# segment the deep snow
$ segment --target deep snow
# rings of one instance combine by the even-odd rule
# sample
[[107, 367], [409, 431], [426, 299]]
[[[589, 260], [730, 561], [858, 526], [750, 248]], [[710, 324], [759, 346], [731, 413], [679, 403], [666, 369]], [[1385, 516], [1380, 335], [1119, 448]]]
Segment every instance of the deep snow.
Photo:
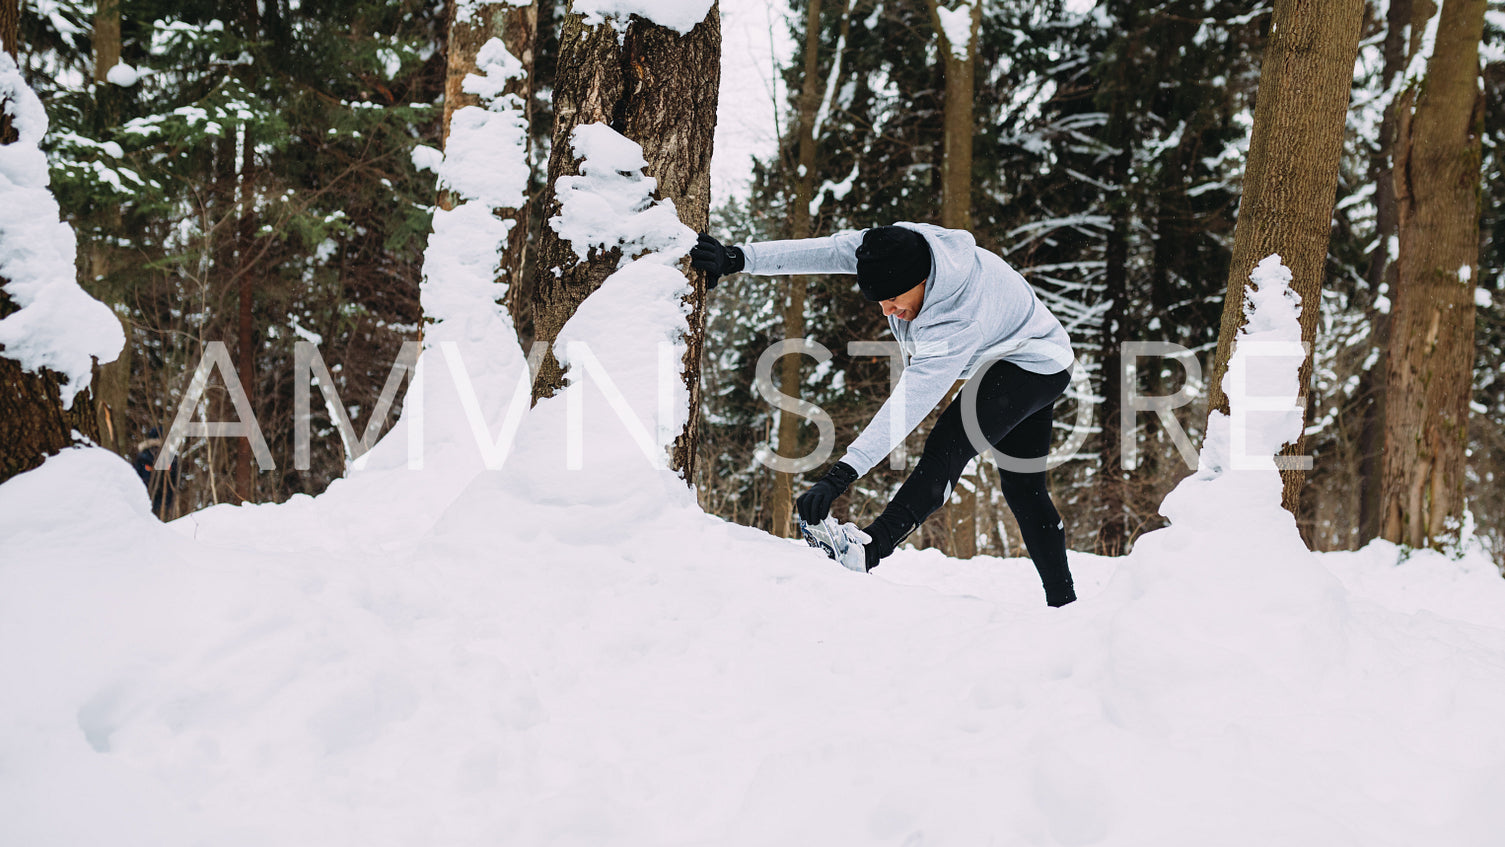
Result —
[[[163, 527], [150, 516], [144, 489], [125, 461], [100, 449], [71, 450], [0, 486], [0, 750], [0, 842], [9, 845], [860, 845], [1496, 845], [1505, 825], [1497, 794], [1505, 781], [1505, 584], [1487, 562], [1418, 555], [1400, 563], [1393, 547], [1316, 557], [1302, 546], [1271, 469], [1238, 470], [1222, 425], [1199, 470], [1166, 500], [1171, 527], [1147, 535], [1121, 560], [1074, 554], [1080, 602], [1049, 610], [1028, 562], [902, 551], [871, 575], [854, 574], [805, 547], [704, 515], [678, 479], [637, 448], [676, 427], [631, 432], [604, 408], [598, 383], [582, 378], [524, 415], [502, 469], [486, 471], [458, 425], [426, 429], [440, 460], [408, 470], [403, 423], [368, 454], [369, 463], [319, 496], [277, 505], [209, 508]], [[654, 420], [656, 347], [683, 316], [669, 268], [646, 260], [621, 270], [585, 303], [564, 335], [590, 340], [631, 413]], [[1275, 276], [1250, 302], [1277, 314], [1249, 325], [1267, 341], [1289, 336], [1296, 317]], [[566, 471], [570, 410], [587, 410], [581, 470]], [[1279, 367], [1244, 371], [1273, 395], [1295, 390]], [[1290, 417], [1275, 411], [1245, 443], [1269, 445]], [[460, 416], [452, 396], [432, 393], [444, 415]], [[499, 375], [478, 389], [501, 397], [510, 388]]]
[[[1124, 560], [1073, 555], [1082, 600], [1059, 611], [1046, 608], [1027, 560], [950, 560], [932, 551], [902, 551], [872, 575], [854, 575], [806, 548], [699, 514], [691, 502], [628, 495], [587, 505], [531, 503], [487, 481], [429, 519], [395, 508], [379, 473], [282, 506], [223, 507], [160, 526], [128, 464], [101, 450], [74, 450], [0, 487], [0, 675], [0, 843], [19, 845], [940, 844], [1493, 845], [1505, 828], [1496, 796], [1504, 778], [1505, 586], [1489, 566], [1419, 555], [1397, 566], [1393, 549], [1312, 558], [1288, 542], [1245, 551], [1211, 530], [1150, 535]], [[1250, 526], [1280, 536], [1294, 527]]]

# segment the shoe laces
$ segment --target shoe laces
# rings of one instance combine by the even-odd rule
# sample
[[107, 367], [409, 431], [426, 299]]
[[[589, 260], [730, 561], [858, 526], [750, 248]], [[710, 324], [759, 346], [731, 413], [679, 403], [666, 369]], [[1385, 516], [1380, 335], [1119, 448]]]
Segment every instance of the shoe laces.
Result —
[[847, 522], [840, 525], [838, 529], [841, 534], [848, 545], [853, 544], [867, 545], [872, 542], [871, 536], [864, 532], [851, 522]]

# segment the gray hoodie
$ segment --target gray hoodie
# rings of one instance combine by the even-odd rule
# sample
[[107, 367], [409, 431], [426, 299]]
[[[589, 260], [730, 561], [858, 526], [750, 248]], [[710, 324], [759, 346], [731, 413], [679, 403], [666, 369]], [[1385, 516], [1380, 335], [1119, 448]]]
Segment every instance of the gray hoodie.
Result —
[[[889, 317], [889, 325], [903, 352], [905, 369], [889, 398], [841, 459], [862, 475], [878, 464], [913, 431], [959, 379], [966, 379], [992, 361], [1004, 360], [1036, 373], [1054, 373], [1070, 367], [1074, 361], [1069, 336], [1022, 276], [997, 255], [978, 247], [971, 233], [926, 224], [902, 222], [895, 224], [921, 233], [931, 249], [933, 262], [920, 311], [912, 322]], [[761, 275], [857, 273], [856, 249], [862, 242], [863, 231], [848, 231], [828, 237], [744, 244], [745, 271]]]

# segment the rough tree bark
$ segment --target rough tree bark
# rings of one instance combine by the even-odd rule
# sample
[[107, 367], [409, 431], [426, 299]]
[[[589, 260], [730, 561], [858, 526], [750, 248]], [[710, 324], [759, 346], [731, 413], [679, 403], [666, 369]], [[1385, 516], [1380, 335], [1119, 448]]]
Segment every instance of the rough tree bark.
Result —
[[[672, 199], [681, 222], [699, 232], [709, 225], [710, 168], [720, 76], [720, 9], [714, 5], [706, 18], [686, 35], [634, 16], [620, 34], [609, 22], [588, 26], [579, 14], [568, 14], [563, 25], [554, 90], [555, 115], [548, 184], [555, 185], [560, 177], [579, 174], [569, 139], [576, 126], [602, 122], [641, 146], [647, 165], [645, 173], [657, 180], [658, 197]], [[620, 255], [614, 250], [582, 262], [551, 227], [542, 227], [533, 304], [535, 340], [551, 344], [575, 309], [615, 270]], [[705, 293], [703, 273], [688, 274], [688, 260], [682, 266], [693, 281], [686, 354], [682, 368], [690, 395], [689, 421], [674, 446], [671, 464], [685, 479], [693, 479], [700, 395], [699, 363], [704, 337]], [[553, 395], [564, 385], [562, 369], [550, 350], [534, 383], [534, 400]], [[559, 212], [559, 198], [550, 195], [545, 220]]]
[[[47, 370], [37, 373], [24, 372], [16, 361], [4, 356], [0, 348], [0, 482], [41, 465], [44, 459], [76, 443], [72, 433], [76, 430], [91, 440], [98, 441], [99, 431], [87, 390], [79, 392], [68, 410], [62, 407], [60, 388], [64, 381], [60, 375]], [[17, 57], [19, 12], [18, 0], [0, 0], [0, 47], [13, 58]], [[0, 144], [14, 143], [18, 138], [5, 111], [7, 103], [0, 99]], [[4, 292], [3, 286], [7, 281], [0, 277], [0, 320], [19, 309]]]
[[[1381, 528], [1385, 401], [1385, 384], [1388, 361], [1389, 315], [1376, 313], [1372, 333], [1380, 354], [1374, 366], [1361, 373], [1360, 394], [1366, 398], [1360, 434], [1358, 545], [1362, 546], [1379, 535]], [[1365, 278], [1372, 290], [1379, 291], [1386, 285], [1391, 295], [1395, 292], [1397, 278], [1395, 265], [1390, 261], [1391, 239], [1399, 236], [1393, 170], [1396, 129], [1394, 104], [1389, 104], [1382, 119], [1379, 143], [1371, 159], [1370, 177], [1375, 187], [1376, 243]], [[1382, 84], [1387, 92], [1409, 62], [1421, 35], [1412, 24], [1413, 6], [1428, 7], [1425, 17], [1430, 17], [1432, 0], [1391, 0], [1386, 10], [1386, 31], [1383, 47]], [[1408, 30], [1414, 35], [1408, 48], [1406, 34]]]
[[[97, 420], [87, 390], [77, 393], [71, 408], [63, 409], [59, 389], [64, 380], [54, 372], [28, 373], [0, 351], [0, 482], [41, 465], [45, 459], [76, 443], [73, 434], [75, 430], [91, 440], [98, 440]], [[0, 292], [0, 319], [17, 310], [9, 298]]]
[[[515, 95], [521, 99], [524, 120], [531, 125], [534, 57], [538, 12], [538, 3], [492, 2], [470, 7], [469, 14], [461, 16], [459, 0], [450, 0], [448, 12], [447, 68], [442, 129], [442, 137], [447, 147], [451, 119], [455, 111], [466, 106], [479, 105], [479, 98], [462, 90], [465, 77], [477, 72], [477, 56], [481, 47], [492, 38], [500, 39], [512, 55], [520, 61], [524, 69], [523, 76], [507, 81], [503, 94]], [[510, 233], [498, 280], [506, 284], [506, 305], [520, 334], [527, 334], [531, 324], [530, 296], [524, 270], [527, 259], [529, 204], [525, 203], [520, 208], [496, 210], [497, 217], [516, 221]], [[441, 208], [452, 209], [456, 203], [446, 190], [438, 197]]]
[[94, 80], [99, 83], [105, 82], [107, 73], [121, 58], [121, 24], [119, 0], [98, 0], [93, 21], [94, 30], [92, 43], [95, 61]]
[[1475, 286], [1478, 272], [1483, 112], [1478, 55], [1487, 0], [1445, 0], [1438, 18], [1434, 51], [1427, 61], [1425, 77], [1405, 90], [1396, 106], [1397, 130], [1394, 169], [1400, 245], [1387, 378], [1382, 538], [1407, 546], [1445, 549], [1458, 543], [1464, 508], [1463, 492], [1469, 405], [1474, 358]]
[[[1343, 132], [1363, 12], [1363, 0], [1275, 0], [1271, 35], [1264, 55], [1216, 357], [1211, 378], [1210, 410], [1228, 412], [1228, 402], [1221, 385], [1238, 330], [1243, 326], [1244, 289], [1257, 262], [1276, 253], [1293, 274], [1292, 288], [1302, 297], [1301, 338], [1310, 345], [1315, 340]], [[1296, 515], [1305, 471], [1283, 468], [1283, 506]], [[1300, 368], [1300, 385], [1310, 384], [1312, 362], [1309, 354]], [[1283, 452], [1290, 456], [1303, 454], [1304, 437]]]
[[[133, 434], [128, 431], [127, 411], [131, 372], [131, 354], [130, 333], [127, 329], [127, 343], [116, 361], [100, 365], [93, 381], [94, 402], [102, 443], [117, 453], [129, 456], [135, 443]], [[97, 126], [112, 126], [118, 119], [118, 91], [107, 79], [107, 74], [121, 59], [121, 24], [119, 0], [100, 0], [96, 5], [93, 34], [95, 107], [99, 112]], [[96, 287], [110, 288], [107, 281], [115, 266], [115, 251], [106, 239], [96, 239], [88, 246], [89, 272]], [[118, 231], [121, 217], [118, 208], [105, 211], [107, 230]], [[95, 291], [97, 297], [104, 291]]]

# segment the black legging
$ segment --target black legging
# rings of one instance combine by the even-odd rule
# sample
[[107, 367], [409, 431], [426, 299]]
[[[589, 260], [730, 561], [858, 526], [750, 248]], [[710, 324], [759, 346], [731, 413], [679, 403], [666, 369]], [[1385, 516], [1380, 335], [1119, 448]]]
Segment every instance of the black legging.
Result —
[[1045, 463], [1051, 441], [1053, 404], [1070, 383], [1070, 370], [1042, 375], [1001, 360], [982, 372], [947, 406], [927, 438], [919, 463], [882, 514], [864, 530], [874, 539], [868, 553], [869, 567], [888, 555], [910, 532], [946, 502], [966, 466], [979, 452], [968, 439], [962, 410], [975, 390], [976, 416], [981, 438], [1024, 468], [999, 468], [1001, 489], [1018, 522], [1024, 542], [1053, 606], [1075, 599], [1066, 556], [1064, 526], [1049, 496]]

